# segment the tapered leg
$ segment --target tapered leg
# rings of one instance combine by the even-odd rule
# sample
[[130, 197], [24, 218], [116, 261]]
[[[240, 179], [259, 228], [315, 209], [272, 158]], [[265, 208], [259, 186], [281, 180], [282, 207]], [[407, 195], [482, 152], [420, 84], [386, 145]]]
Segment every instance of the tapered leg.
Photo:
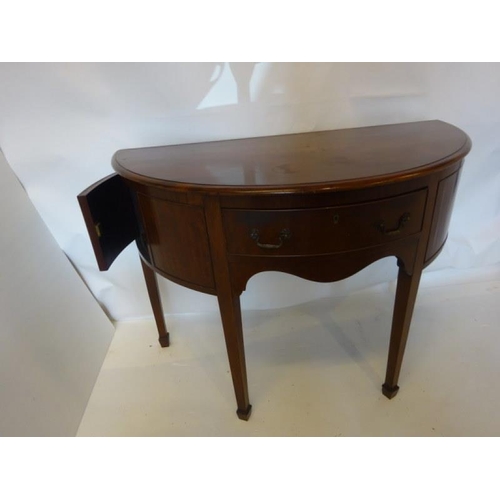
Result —
[[237, 413], [238, 417], [243, 420], [248, 420], [250, 416], [252, 407], [249, 403], [245, 357], [240, 304], [239, 296], [232, 292], [218, 293], [218, 299], [230, 367], [238, 408]]
[[402, 266], [400, 266], [398, 276], [390, 342], [388, 361], [385, 382], [382, 387], [382, 392], [387, 398], [392, 399], [397, 393], [399, 389], [397, 384], [399, 376], [409, 331], [410, 324], [416, 298], [422, 270], [421, 266], [414, 266], [416, 267], [412, 276], [408, 275]]
[[164, 317], [158, 285], [157, 277], [155, 271], [150, 268], [141, 258], [141, 263], [152, 308], [156, 323], [159, 335], [159, 342], [162, 347], [169, 347], [169, 333], [167, 330]]

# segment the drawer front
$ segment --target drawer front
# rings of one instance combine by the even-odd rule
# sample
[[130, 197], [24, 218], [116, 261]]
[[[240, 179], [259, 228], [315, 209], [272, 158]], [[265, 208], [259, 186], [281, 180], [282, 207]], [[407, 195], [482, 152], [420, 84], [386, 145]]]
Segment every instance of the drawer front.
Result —
[[312, 255], [325, 254], [357, 249], [382, 244], [417, 233], [421, 230], [427, 193], [427, 189], [374, 202], [315, 209], [285, 210], [226, 210], [222, 211], [228, 253], [236, 255]]

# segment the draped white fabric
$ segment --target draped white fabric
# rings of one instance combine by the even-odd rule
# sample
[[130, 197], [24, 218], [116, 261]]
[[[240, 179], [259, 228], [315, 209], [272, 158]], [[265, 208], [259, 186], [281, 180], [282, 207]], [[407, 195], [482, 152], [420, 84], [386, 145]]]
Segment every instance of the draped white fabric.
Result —
[[[0, 64], [0, 146], [50, 230], [103, 307], [116, 319], [150, 316], [151, 312], [136, 250], [132, 244], [117, 260], [108, 273], [98, 271], [76, 198], [77, 194], [89, 185], [112, 172], [110, 158], [117, 149], [257, 136], [433, 119], [445, 120], [461, 128], [471, 136], [473, 146], [463, 169], [447, 244], [441, 255], [427, 270], [477, 268], [499, 263], [500, 257], [500, 64], [456, 63], [286, 63], [33, 64]], [[396, 278], [395, 259], [389, 258], [373, 264], [354, 277], [335, 284], [316, 284], [278, 273], [264, 273], [251, 279], [242, 298], [243, 308], [270, 308], [295, 304], [330, 295], [336, 295]], [[161, 280], [166, 313], [185, 313], [217, 309], [216, 299]]]
[[0, 150], [0, 348], [0, 436], [75, 436], [113, 335], [113, 326], [82, 282], [41, 219]]

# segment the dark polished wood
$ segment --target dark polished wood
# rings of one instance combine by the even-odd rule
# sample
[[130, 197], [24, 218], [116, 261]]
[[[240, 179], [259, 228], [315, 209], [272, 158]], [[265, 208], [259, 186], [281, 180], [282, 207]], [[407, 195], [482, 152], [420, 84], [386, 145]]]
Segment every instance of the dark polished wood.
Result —
[[[427, 190], [420, 190], [413, 193], [372, 202], [325, 208], [286, 210], [223, 210], [223, 221], [225, 232], [232, 236], [227, 241], [227, 253], [237, 255], [254, 255], [268, 256], [272, 248], [272, 255], [318, 255], [358, 249], [378, 245], [420, 232], [422, 223]], [[401, 222], [407, 212], [411, 214], [409, 220]], [[280, 233], [285, 230], [290, 233], [280, 238]]]
[[398, 275], [397, 286], [391, 334], [386, 379], [382, 387], [384, 395], [390, 399], [396, 395], [399, 389], [397, 382], [398, 380], [412, 316], [422, 270], [421, 266], [410, 276], [401, 266]]
[[153, 263], [155, 267], [170, 276], [179, 278], [186, 282], [210, 289], [214, 289], [214, 279], [212, 270], [209, 243], [203, 207], [194, 206], [186, 204], [178, 203], [138, 194], [137, 196], [139, 209], [141, 214]]
[[427, 261], [433, 258], [440, 250], [444, 244], [447, 236], [447, 231], [452, 213], [451, 209], [453, 205], [459, 179], [460, 171], [456, 171], [447, 177], [439, 181], [437, 192], [435, 207], [435, 215], [433, 218], [425, 259]]
[[[169, 344], [155, 273], [195, 290], [217, 295], [239, 417], [247, 421], [251, 412], [248, 388], [240, 304], [240, 296], [251, 276], [264, 271], [280, 271], [318, 282], [331, 282], [345, 279], [380, 258], [395, 255], [399, 268], [386, 378], [381, 391], [390, 399], [397, 393], [399, 376], [422, 271], [437, 257], [444, 246], [463, 159], [471, 148], [470, 138], [458, 128], [439, 120], [382, 126], [205, 143], [124, 150], [116, 152], [112, 161], [122, 183], [108, 184], [106, 195], [98, 183], [85, 191], [79, 198], [100, 267], [107, 268], [127, 241], [136, 238], [162, 346]], [[115, 222], [121, 236], [113, 241], [97, 237], [96, 228], [120, 218], [116, 211], [106, 214], [106, 198], [110, 206], [117, 198], [126, 207], [124, 219]]]
[[166, 326], [161, 300], [156, 273], [141, 256], [141, 263], [152, 308], [159, 335], [159, 342], [162, 347], [168, 347], [170, 343], [169, 333]]
[[208, 197], [205, 205], [207, 221], [207, 227], [211, 242], [212, 262], [216, 283], [217, 295], [233, 383], [238, 407], [237, 412], [239, 419], [248, 420], [251, 412], [251, 406], [249, 402], [245, 356], [240, 303], [239, 295], [234, 288], [225, 249], [225, 242], [226, 238], [223, 227], [220, 208], [217, 198]]
[[235, 190], [241, 192], [280, 192], [297, 189], [300, 193], [311, 190], [359, 187], [400, 179], [402, 170], [409, 176], [414, 169], [417, 175], [424, 174], [438, 164], [454, 162], [462, 157], [470, 147], [468, 137], [458, 128], [440, 121], [429, 121], [401, 124], [244, 139], [193, 144], [122, 150], [114, 154], [113, 166], [119, 174], [132, 180], [192, 191], [208, 188], [213, 192], [227, 193]]

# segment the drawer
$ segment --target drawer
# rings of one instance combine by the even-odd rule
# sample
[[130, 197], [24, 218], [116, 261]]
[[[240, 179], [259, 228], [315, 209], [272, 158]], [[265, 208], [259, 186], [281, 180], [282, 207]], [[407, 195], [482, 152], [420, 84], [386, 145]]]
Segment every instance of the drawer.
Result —
[[387, 243], [417, 233], [421, 230], [427, 193], [427, 189], [412, 193], [367, 203], [322, 208], [291, 210], [235, 210], [227, 209], [222, 211], [228, 253], [236, 255], [318, 255], [357, 249]]

